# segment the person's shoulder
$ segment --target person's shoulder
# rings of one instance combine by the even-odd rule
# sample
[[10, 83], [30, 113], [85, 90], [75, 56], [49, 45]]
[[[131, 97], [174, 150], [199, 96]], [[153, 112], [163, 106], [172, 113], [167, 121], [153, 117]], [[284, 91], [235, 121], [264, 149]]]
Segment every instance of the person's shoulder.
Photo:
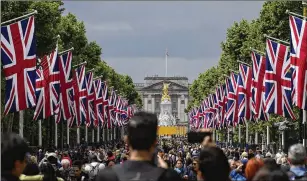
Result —
[[37, 175], [29, 176], [22, 174], [21, 174], [19, 178], [21, 181], [28, 181], [39, 180], [43, 180], [43, 175]]
[[171, 169], [166, 169], [164, 174], [163, 175], [161, 179], [161, 181], [172, 180], [181, 181], [182, 179], [180, 176], [175, 170]]
[[112, 168], [106, 168], [104, 169], [99, 171], [97, 177], [96, 176], [96, 181], [117, 181], [117, 176], [115, 172], [114, 172]]

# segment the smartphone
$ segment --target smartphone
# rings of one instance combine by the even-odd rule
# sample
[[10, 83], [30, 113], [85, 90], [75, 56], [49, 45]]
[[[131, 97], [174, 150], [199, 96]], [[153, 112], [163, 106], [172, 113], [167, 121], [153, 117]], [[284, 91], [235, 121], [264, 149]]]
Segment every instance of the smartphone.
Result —
[[212, 132], [188, 132], [187, 136], [188, 138], [188, 142], [191, 143], [202, 143], [205, 137], [208, 136], [212, 136]]

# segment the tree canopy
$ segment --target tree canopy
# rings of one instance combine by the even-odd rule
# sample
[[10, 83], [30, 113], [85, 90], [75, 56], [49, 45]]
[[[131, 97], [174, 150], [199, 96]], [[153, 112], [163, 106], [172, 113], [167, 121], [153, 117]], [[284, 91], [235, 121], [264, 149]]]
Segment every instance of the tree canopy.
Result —
[[[134, 86], [132, 79], [127, 75], [118, 74], [112, 67], [108, 66], [106, 62], [102, 60], [101, 56], [102, 54], [102, 48], [94, 41], [89, 41], [86, 36], [86, 29], [84, 23], [77, 18], [74, 14], [70, 13], [63, 15], [64, 10], [63, 6], [64, 2], [60, 1], [3, 1], [1, 7], [1, 15], [2, 21], [9, 20], [37, 10], [38, 14], [35, 17], [35, 31], [37, 47], [37, 55], [40, 57], [49, 53], [54, 49], [56, 45], [57, 35], [60, 35], [60, 39], [58, 42], [59, 52], [66, 50], [74, 46], [73, 55], [73, 60], [72, 64], [75, 65], [84, 61], [87, 61], [86, 69], [94, 69], [94, 76], [103, 76], [102, 79], [107, 80], [108, 84], [115, 87], [119, 94], [128, 99], [130, 104], [137, 104], [137, 107], [142, 107], [142, 102]], [[37, 135], [37, 123], [32, 121], [33, 119], [33, 110], [26, 110], [25, 117], [25, 135], [29, 140], [33, 139], [32, 137]], [[11, 114], [13, 115], [4, 117], [2, 123], [5, 128], [9, 131], [13, 130], [18, 132], [18, 116]], [[4, 107], [4, 95], [2, 93], [2, 110]], [[6, 85], [2, 75], [2, 85]], [[9, 123], [9, 119], [13, 120], [13, 123]], [[4, 86], [2, 86], [2, 92], [4, 92]], [[14, 126], [8, 126], [8, 124], [14, 124]]]
[[[251, 52], [250, 47], [265, 52], [265, 34], [287, 41], [289, 41], [290, 36], [289, 21], [289, 15], [285, 13], [287, 9], [300, 15], [302, 11], [302, 3], [299, 1], [270, 1], [264, 3], [258, 18], [249, 22], [249, 21], [243, 19], [239, 22], [235, 22], [232, 26], [227, 29], [227, 33], [226, 40], [221, 43], [222, 52], [217, 67], [213, 67], [202, 73], [198, 77], [192, 84], [189, 91], [192, 98], [186, 111], [190, 110], [193, 106], [198, 106], [201, 101], [207, 96], [212, 89], [225, 80], [223, 75], [229, 75], [231, 70], [238, 70], [238, 60], [251, 64], [251, 60], [250, 56]], [[255, 131], [266, 130], [263, 126], [271, 125], [275, 122], [280, 122], [283, 118], [279, 116], [271, 115], [269, 123], [261, 123], [255, 124], [250, 127], [250, 130]], [[295, 109], [296, 114], [299, 112]]]

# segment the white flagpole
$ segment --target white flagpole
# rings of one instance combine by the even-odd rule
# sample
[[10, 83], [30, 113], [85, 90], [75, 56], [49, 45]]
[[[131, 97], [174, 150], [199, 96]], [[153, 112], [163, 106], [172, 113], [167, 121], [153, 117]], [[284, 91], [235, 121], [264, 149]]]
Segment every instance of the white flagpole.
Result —
[[25, 15], [12, 19], [1, 23], [1, 27], [2, 26], [5, 24], [7, 24], [21, 19], [26, 18], [33, 15], [38, 13], [36, 9], [35, 11]]
[[57, 134], [58, 130], [58, 128], [57, 130], [58, 126], [56, 122], [54, 122], [55, 126], [55, 143], [54, 141], [56, 149], [58, 146], [58, 132]]
[[165, 57], [165, 77], [167, 77], [168, 71], [167, 72], [168, 66], [168, 51], [166, 48]]
[[24, 121], [24, 110], [20, 110], [22, 111], [19, 111], [19, 134], [23, 139], [23, 135]]
[[42, 120], [40, 120], [42, 119], [38, 120], [39, 132], [39, 140], [38, 144], [41, 148], [42, 144]]
[[86, 124], [85, 127], [85, 141], [88, 142], [88, 128]]
[[70, 133], [69, 130], [70, 132], [69, 125], [68, 120], [67, 122], [66, 120], [67, 126], [67, 143], [69, 146], [70, 138]]
[[95, 132], [93, 127], [92, 129], [92, 143], [94, 143], [95, 138], [95, 134], [94, 136]]
[[100, 141], [100, 126], [98, 124], [97, 131], [97, 143], [101, 142]]

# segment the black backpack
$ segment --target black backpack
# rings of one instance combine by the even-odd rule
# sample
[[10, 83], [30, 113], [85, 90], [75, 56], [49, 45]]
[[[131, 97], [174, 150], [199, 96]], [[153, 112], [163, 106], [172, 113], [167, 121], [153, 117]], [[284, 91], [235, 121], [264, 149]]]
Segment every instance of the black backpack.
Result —
[[152, 167], [154, 168], [150, 171], [152, 172], [143, 173], [137, 172], [135, 173], [135, 177], [128, 179], [126, 174], [125, 176], [124, 171], [121, 165], [114, 165], [116, 166], [112, 167], [113, 172], [116, 174], [117, 180], [115, 181], [162, 181], [162, 176], [166, 173], [167, 169], [165, 169], [157, 167]]

